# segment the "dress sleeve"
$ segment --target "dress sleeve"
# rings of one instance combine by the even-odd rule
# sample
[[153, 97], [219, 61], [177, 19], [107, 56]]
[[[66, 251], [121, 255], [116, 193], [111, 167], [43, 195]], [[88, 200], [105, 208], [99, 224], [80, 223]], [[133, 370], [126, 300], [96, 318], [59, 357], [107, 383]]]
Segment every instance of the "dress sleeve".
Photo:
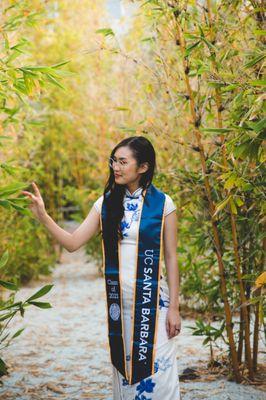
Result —
[[104, 196], [103, 195], [99, 197], [93, 204], [93, 206], [99, 214], [101, 213], [101, 209]]
[[165, 194], [166, 198], [165, 203], [166, 203], [165, 205], [165, 209], [164, 216], [168, 215], [169, 214], [177, 208], [172, 199], [169, 195]]

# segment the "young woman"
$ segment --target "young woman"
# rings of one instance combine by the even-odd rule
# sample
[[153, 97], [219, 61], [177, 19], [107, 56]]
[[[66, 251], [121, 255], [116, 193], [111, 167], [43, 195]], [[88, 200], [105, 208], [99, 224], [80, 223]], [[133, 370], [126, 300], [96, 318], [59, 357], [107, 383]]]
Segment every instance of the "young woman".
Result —
[[[112, 151], [109, 160], [110, 174], [102, 196], [97, 199], [83, 223], [72, 234], [59, 227], [47, 213], [38, 186], [33, 182], [34, 194], [27, 191], [22, 192], [32, 200], [29, 206], [33, 213], [46, 227], [62, 246], [72, 253], [83, 245], [100, 230], [102, 236], [103, 263], [105, 280], [108, 332], [113, 376], [113, 400], [179, 400], [180, 396], [177, 363], [177, 344], [176, 337], [181, 331], [181, 319], [179, 313], [179, 274], [176, 255], [177, 233], [176, 208], [170, 196], [155, 187], [152, 182], [156, 166], [155, 151], [150, 141], [143, 136], [133, 136], [119, 142]], [[167, 276], [163, 274], [162, 259], [164, 254]]]

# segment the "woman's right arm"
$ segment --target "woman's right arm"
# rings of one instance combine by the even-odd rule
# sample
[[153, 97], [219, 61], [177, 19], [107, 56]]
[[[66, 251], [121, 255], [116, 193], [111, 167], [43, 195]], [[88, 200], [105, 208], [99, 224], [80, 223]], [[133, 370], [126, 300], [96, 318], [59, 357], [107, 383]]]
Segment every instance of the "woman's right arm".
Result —
[[99, 231], [100, 227], [100, 216], [93, 206], [85, 219], [77, 229], [72, 233], [67, 232], [56, 223], [46, 212], [43, 200], [37, 185], [33, 182], [34, 194], [26, 191], [21, 192], [25, 194], [33, 201], [29, 206], [29, 207], [35, 216], [48, 230], [59, 243], [70, 252], [74, 252], [87, 242]]

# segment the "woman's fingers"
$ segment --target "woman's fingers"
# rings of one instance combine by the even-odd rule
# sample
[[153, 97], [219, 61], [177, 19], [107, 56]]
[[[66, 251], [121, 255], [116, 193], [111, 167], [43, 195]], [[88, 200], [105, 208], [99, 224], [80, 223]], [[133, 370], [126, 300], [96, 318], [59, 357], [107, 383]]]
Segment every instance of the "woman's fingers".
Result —
[[[175, 312], [174, 315], [170, 309], [169, 308], [168, 313], [166, 319], [166, 328], [168, 336], [169, 339], [179, 334], [181, 329], [181, 320], [179, 314], [177, 318], [177, 316]], [[178, 329], [180, 330], [177, 330]]]
[[30, 192], [26, 191], [22, 191], [22, 193], [28, 195], [28, 197], [29, 197], [34, 200], [38, 200], [36, 198], [36, 196], [33, 196], [35, 195]]
[[27, 195], [31, 197], [34, 195], [30, 192], [26, 191], [22, 191], [22, 193]]
[[[170, 338], [171, 338], [179, 334], [181, 329], [181, 325], [182, 324], [178, 323], [179, 324], [171, 323], [169, 320], [167, 324], [168, 326], [168, 330], [167, 330], [169, 337]], [[179, 329], [179, 331], [175, 330], [178, 329]]]
[[41, 197], [40, 191], [39, 190], [36, 184], [34, 183], [36, 182], [32, 182], [32, 185], [35, 193], [37, 197]]
[[176, 329], [175, 325], [171, 324], [172, 323], [168, 320], [170, 319], [167, 319], [166, 326], [168, 337], [171, 338], [174, 336], [175, 336], [175, 327]]
[[170, 337], [173, 338], [171, 337], [175, 336], [176, 331], [175, 333], [176, 326], [171, 324], [170, 327]]

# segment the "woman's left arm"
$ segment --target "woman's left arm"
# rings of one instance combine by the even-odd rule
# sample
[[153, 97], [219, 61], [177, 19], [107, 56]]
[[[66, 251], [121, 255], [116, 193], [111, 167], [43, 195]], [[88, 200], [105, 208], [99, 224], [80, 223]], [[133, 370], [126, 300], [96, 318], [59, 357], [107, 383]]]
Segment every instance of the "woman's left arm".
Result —
[[179, 272], [177, 258], [177, 216], [176, 211], [169, 213], [165, 218], [163, 238], [164, 242], [164, 258], [166, 266], [170, 300], [169, 307], [167, 315], [166, 324], [167, 331], [169, 338], [176, 336], [179, 332], [175, 329], [181, 329], [181, 319], [179, 313]]

